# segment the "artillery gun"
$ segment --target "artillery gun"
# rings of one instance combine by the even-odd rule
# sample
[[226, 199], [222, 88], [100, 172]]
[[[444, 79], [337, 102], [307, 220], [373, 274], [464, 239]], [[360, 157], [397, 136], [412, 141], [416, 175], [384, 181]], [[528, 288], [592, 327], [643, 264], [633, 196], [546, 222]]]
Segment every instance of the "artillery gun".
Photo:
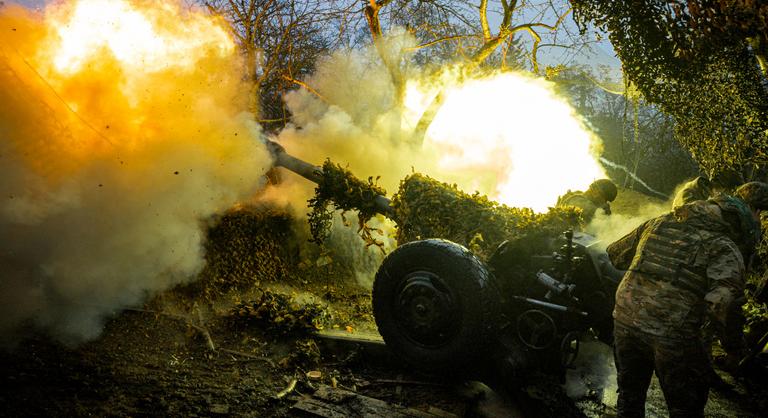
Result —
[[[609, 344], [612, 339], [612, 311], [616, 286], [623, 273], [612, 266], [605, 252], [596, 247], [596, 238], [584, 233], [567, 230], [553, 236], [539, 237], [535, 246], [525, 237], [502, 241], [483, 261], [464, 246], [440, 237], [420, 237], [403, 244], [386, 256], [375, 277], [372, 296], [374, 316], [380, 333], [388, 347], [409, 365], [426, 372], [489, 381], [512, 382], [536, 370], [561, 376], [577, 357], [582, 336], [590, 334]], [[279, 144], [269, 141], [268, 145], [275, 159], [276, 164], [319, 184], [323, 181], [323, 169], [289, 155]], [[372, 199], [377, 212], [393, 219], [402, 228], [410, 221], [398, 218], [390, 199], [378, 194]]]

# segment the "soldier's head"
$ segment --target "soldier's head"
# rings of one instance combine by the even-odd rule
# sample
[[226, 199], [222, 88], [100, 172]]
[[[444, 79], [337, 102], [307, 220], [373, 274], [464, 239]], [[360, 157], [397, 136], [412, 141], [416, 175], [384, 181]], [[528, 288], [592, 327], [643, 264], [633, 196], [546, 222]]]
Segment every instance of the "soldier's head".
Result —
[[759, 217], [759, 211], [755, 210], [747, 201], [741, 198], [727, 195], [720, 195], [710, 200], [710, 202], [715, 203], [721, 210], [723, 218], [730, 227], [730, 236], [739, 247], [745, 256], [750, 255], [761, 238], [761, 227]]
[[612, 202], [617, 196], [617, 187], [610, 179], [601, 179], [595, 181], [591, 184], [586, 192], [586, 195], [599, 206], [607, 202]]
[[743, 184], [736, 189], [734, 196], [740, 199], [749, 205], [751, 209], [759, 214], [760, 211], [768, 209], [768, 183], [754, 181]]
[[704, 176], [697, 176], [692, 182], [708, 196], [712, 194], [713, 184], [712, 186], [712, 181], [708, 178]]

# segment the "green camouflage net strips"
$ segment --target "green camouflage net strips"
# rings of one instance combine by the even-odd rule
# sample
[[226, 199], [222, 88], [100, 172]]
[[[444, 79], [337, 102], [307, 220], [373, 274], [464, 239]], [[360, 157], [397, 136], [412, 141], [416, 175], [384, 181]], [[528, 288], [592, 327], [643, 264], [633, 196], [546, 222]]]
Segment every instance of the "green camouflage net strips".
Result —
[[386, 195], [386, 191], [375, 183], [373, 178], [369, 177], [367, 182], [362, 181], [354, 176], [349, 170], [344, 169], [341, 165], [332, 163], [329, 158], [323, 165], [323, 176], [321, 181], [315, 189], [315, 197], [309, 200], [309, 207], [313, 209], [309, 214], [309, 224], [313, 242], [321, 243], [329, 234], [334, 209], [345, 211], [356, 210], [358, 214], [359, 224], [359, 232], [368, 245], [379, 245], [371, 236], [371, 229], [365, 223], [377, 214], [374, 202], [377, 195]]
[[537, 214], [530, 209], [509, 207], [490, 200], [486, 196], [476, 193], [471, 195], [459, 190], [457, 186], [440, 182], [416, 172], [402, 180], [399, 191], [393, 198], [392, 204], [398, 226], [398, 243], [402, 244], [410, 241], [431, 238], [443, 238], [466, 246], [482, 259], [487, 259], [503, 240], [517, 240], [523, 237], [556, 237], [568, 229], [575, 229], [579, 227], [579, 212], [572, 208], [552, 208], [546, 214]]
[[297, 262], [292, 254], [290, 227], [292, 221], [289, 215], [278, 209], [264, 206], [244, 206], [234, 208], [210, 221], [206, 234], [206, 240], [204, 246], [206, 263], [197, 282], [190, 285], [188, 290], [202, 294], [210, 299], [214, 299], [232, 289], [246, 289], [260, 282], [271, 281], [286, 281], [293, 273], [294, 267]]

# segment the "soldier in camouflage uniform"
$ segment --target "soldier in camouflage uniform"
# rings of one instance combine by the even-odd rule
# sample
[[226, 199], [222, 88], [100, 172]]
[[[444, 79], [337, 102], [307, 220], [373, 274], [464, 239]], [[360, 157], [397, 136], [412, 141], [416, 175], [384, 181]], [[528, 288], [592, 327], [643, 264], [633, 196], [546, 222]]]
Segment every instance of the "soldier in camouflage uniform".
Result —
[[[699, 176], [684, 184], [677, 192], [673, 201], [672, 208], [675, 209], [689, 203], [701, 200], [706, 200], [713, 195], [713, 184], [706, 176]], [[711, 325], [706, 321], [702, 331], [702, 344], [710, 366], [707, 373], [710, 384], [713, 388], [729, 388], [729, 385], [723, 381], [713, 368], [712, 345], [716, 338]]]
[[586, 192], [576, 191], [569, 191], [559, 198], [556, 206], [560, 207], [567, 206], [574, 206], [582, 209], [582, 217], [588, 224], [592, 219], [598, 209], [602, 209], [605, 214], [609, 215], [611, 211], [609, 203], [616, 199], [617, 193], [617, 187], [610, 179], [601, 179], [591, 183]]
[[619, 396], [617, 408], [619, 417], [643, 417], [647, 390], [654, 371], [659, 379], [671, 417], [702, 416], [709, 390], [708, 359], [700, 339], [702, 323], [707, 315], [715, 324], [724, 349], [732, 356], [740, 356], [745, 352], [742, 332], [743, 318], [740, 308], [743, 301], [745, 267], [740, 247], [746, 249], [755, 246], [760, 233], [758, 212], [768, 207], [768, 184], [757, 183], [747, 186], [752, 195], [738, 194], [739, 198], [724, 195], [710, 201], [696, 201], [678, 208], [670, 213], [650, 220], [607, 248], [611, 260], [617, 268], [628, 270], [617, 290], [614, 317], [615, 357], [618, 374]]

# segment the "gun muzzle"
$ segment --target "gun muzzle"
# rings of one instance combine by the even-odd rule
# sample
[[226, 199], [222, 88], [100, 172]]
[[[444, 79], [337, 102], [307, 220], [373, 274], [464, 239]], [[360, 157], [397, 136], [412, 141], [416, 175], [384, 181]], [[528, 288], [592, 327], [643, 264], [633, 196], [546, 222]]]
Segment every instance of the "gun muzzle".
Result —
[[[316, 166], [293, 156], [287, 153], [283, 146], [271, 140], [265, 140], [266, 145], [275, 160], [275, 166], [284, 168], [295, 173], [316, 184], [320, 184], [323, 179], [323, 171], [322, 167]], [[386, 197], [381, 195], [376, 195], [373, 199], [377, 212], [390, 218], [394, 217], [394, 211], [391, 206], [390, 200]]]

